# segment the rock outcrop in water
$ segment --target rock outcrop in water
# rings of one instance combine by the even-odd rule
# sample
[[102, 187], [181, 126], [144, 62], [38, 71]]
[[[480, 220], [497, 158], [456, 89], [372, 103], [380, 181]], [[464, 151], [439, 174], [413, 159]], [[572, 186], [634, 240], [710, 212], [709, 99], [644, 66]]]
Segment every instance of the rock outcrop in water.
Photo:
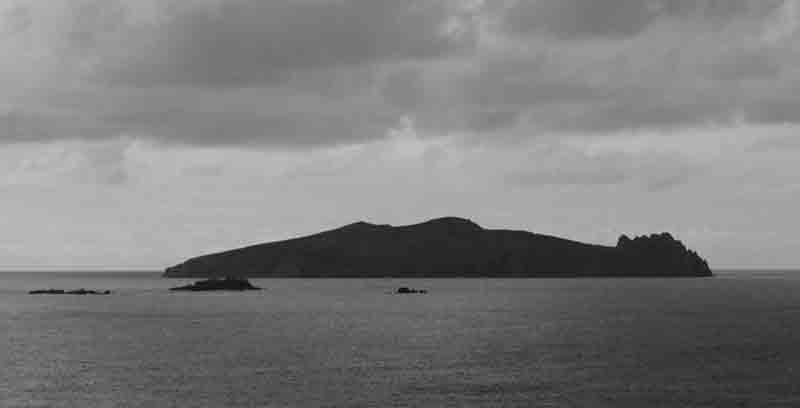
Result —
[[428, 291], [424, 289], [420, 289], [405, 287], [400, 287], [394, 292], [397, 294], [426, 294], [429, 292]]
[[176, 287], [169, 289], [172, 291], [234, 291], [257, 290], [261, 289], [252, 285], [247, 279], [232, 277], [227, 277], [223, 279], [211, 279], [199, 281], [189, 285]]
[[110, 295], [112, 291], [108, 290], [102, 291], [93, 290], [89, 290], [83, 288], [75, 290], [49, 289], [32, 290], [28, 292], [29, 294], [40, 295], [44, 294], [47, 295]]
[[447, 217], [407, 226], [378, 225], [362, 222], [300, 238], [268, 243], [192, 258], [181, 264], [165, 269], [165, 277], [202, 277], [225, 276], [254, 277], [544, 277], [638, 276], [687, 277], [710, 276], [712, 272], [705, 260], [666, 233], [635, 238], [621, 237], [617, 246], [593, 245], [525, 231], [485, 229], [466, 219]]

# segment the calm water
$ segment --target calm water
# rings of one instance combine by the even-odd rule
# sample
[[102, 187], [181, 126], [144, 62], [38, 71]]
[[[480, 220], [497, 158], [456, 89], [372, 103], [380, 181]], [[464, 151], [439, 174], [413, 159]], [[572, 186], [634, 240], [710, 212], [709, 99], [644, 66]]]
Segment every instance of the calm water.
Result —
[[[749, 273], [735, 272], [708, 279], [391, 280], [257, 279], [255, 283], [267, 289], [257, 293], [169, 293], [165, 289], [184, 281], [159, 279], [155, 273], [0, 273], [0, 407], [378, 407], [393, 406], [684, 407], [800, 407], [800, 272]], [[26, 290], [51, 287], [113, 289], [112, 296], [29, 296]], [[430, 289], [428, 295], [392, 295], [387, 292], [404, 285]]]

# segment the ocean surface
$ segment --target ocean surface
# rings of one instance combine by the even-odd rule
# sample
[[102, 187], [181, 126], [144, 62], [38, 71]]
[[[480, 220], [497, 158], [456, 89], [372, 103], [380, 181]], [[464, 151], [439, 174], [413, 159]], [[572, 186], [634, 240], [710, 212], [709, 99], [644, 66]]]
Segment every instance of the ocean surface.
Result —
[[[800, 407], [800, 272], [721, 271], [715, 278], [683, 279], [308, 279], [268, 279], [252, 281], [266, 290], [246, 293], [171, 293], [165, 289], [189, 281], [161, 279], [155, 272], [0, 272], [0, 407], [465, 407]], [[26, 290], [48, 288], [83, 288], [114, 290], [111, 296], [32, 296]], [[395, 295], [390, 292], [401, 285], [429, 289], [424, 295]]]

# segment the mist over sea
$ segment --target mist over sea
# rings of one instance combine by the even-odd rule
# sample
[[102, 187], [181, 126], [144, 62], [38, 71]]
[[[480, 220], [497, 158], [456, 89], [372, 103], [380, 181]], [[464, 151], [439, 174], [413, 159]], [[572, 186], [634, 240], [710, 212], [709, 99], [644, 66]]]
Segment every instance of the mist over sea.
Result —
[[[166, 289], [191, 280], [162, 279], [157, 272], [0, 272], [0, 407], [384, 407], [388, 406], [609, 407], [783, 407], [800, 406], [800, 272], [720, 271], [714, 278], [444, 279], [257, 279], [252, 282], [266, 290], [246, 293], [172, 293]], [[111, 296], [32, 296], [26, 291], [45, 288], [113, 290]], [[391, 292], [401, 285], [429, 289], [425, 295], [396, 295]]]

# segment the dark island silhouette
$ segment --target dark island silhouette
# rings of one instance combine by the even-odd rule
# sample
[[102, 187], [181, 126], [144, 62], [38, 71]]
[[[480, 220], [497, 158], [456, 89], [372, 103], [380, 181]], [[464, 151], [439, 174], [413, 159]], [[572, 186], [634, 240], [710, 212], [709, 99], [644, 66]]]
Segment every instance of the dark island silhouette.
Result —
[[622, 235], [616, 246], [593, 245], [525, 231], [486, 229], [467, 219], [447, 217], [407, 226], [376, 225], [364, 222], [358, 222], [339, 228], [299, 238], [261, 244], [193, 258], [165, 270], [164, 277], [318, 277], [325, 278], [348, 277], [394, 277], [403, 278], [428, 277], [700, 277], [713, 275], [707, 262], [668, 233], [631, 238]]

